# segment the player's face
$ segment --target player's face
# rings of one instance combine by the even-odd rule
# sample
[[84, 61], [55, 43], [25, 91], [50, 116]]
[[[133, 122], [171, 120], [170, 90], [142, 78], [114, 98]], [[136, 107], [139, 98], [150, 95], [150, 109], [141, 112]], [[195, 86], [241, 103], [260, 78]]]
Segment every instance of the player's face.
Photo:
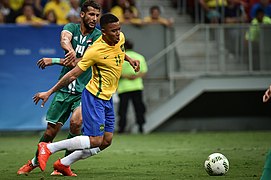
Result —
[[160, 15], [160, 14], [159, 10], [155, 9], [153, 10], [151, 15], [152, 19], [158, 19]]
[[103, 35], [106, 41], [109, 45], [114, 45], [118, 43], [120, 39], [120, 28], [121, 30], [119, 22], [113, 22], [115, 23], [110, 23], [106, 25], [104, 29], [102, 29]]
[[94, 29], [98, 20], [99, 16], [100, 16], [100, 12], [99, 10], [94, 8], [90, 6], [89, 5], [88, 10], [85, 14], [85, 12], [81, 12], [80, 17], [81, 15], [81, 19], [83, 23], [87, 30], [88, 29]]

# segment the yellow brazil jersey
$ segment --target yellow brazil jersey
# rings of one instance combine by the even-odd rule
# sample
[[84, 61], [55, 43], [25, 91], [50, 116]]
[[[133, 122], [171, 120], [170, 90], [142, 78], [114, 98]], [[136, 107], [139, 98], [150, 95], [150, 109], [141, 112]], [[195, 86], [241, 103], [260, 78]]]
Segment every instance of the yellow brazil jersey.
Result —
[[205, 0], [206, 3], [208, 7], [213, 8], [217, 7], [226, 6], [227, 4], [227, 0]]
[[111, 100], [112, 94], [116, 91], [118, 84], [119, 79], [121, 75], [122, 67], [124, 61], [125, 55], [124, 45], [125, 39], [123, 32], [120, 35], [120, 41], [114, 46], [109, 45], [103, 40], [101, 36], [87, 49], [81, 61], [79, 61], [78, 66], [84, 71], [85, 71], [92, 66], [92, 78], [88, 84], [86, 85], [86, 89], [94, 95], [99, 98], [105, 100]]
[[27, 16], [21, 15], [16, 18], [16, 23], [21, 24], [27, 24], [31, 22], [34, 23], [43, 23], [44, 22], [43, 19], [39, 18], [40, 17], [33, 16], [32, 15], [31, 20], [29, 20], [25, 17]]
[[154, 20], [149, 16], [146, 17], [142, 20], [146, 23], [156, 23], [167, 24], [168, 22], [168, 20], [167, 19], [162, 17], [157, 17], [159, 18]]

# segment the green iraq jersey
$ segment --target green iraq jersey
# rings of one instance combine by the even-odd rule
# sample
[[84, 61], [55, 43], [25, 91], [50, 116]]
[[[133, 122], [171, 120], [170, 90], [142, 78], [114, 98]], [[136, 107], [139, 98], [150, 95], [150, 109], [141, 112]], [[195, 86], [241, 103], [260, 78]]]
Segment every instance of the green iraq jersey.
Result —
[[[76, 58], [81, 58], [84, 54], [87, 48], [93, 44], [98, 38], [101, 34], [101, 31], [98, 29], [96, 27], [92, 33], [85, 36], [81, 34], [80, 28], [80, 24], [69, 23], [64, 26], [63, 31], [67, 31], [72, 34], [72, 39], [71, 43], [76, 53]], [[85, 86], [89, 81], [92, 75], [92, 72], [90, 67], [89, 69], [82, 74], [75, 80], [66, 87], [62, 88], [61, 91], [63, 92], [67, 92], [72, 94], [76, 94], [81, 93]], [[72, 68], [64, 66], [61, 71], [61, 73], [59, 79], [72, 69]]]

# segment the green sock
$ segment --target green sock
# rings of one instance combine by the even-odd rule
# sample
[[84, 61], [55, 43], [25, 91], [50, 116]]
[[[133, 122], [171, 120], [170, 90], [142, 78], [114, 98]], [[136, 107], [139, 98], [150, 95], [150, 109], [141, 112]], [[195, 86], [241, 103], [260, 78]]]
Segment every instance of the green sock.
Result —
[[262, 175], [260, 180], [270, 180], [271, 178], [271, 152], [270, 150], [266, 158], [265, 164]]
[[[44, 133], [40, 138], [39, 142], [52, 142], [52, 137], [50, 136], [44, 136]], [[36, 154], [34, 158], [34, 162], [37, 166], [38, 162], [38, 157], [37, 159], [38, 154], [38, 150], [37, 149]]]
[[[70, 131], [67, 137], [67, 139], [69, 139], [80, 135], [82, 134], [72, 134]], [[66, 150], [65, 153], [65, 157], [72, 153], [74, 151], [70, 151]]]

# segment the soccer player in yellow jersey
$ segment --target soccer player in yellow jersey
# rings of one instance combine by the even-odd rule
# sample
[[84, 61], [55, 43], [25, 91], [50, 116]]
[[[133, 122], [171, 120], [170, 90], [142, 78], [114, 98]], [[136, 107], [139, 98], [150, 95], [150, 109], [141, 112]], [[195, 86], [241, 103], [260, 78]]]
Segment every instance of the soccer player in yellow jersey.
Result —
[[43, 142], [38, 144], [38, 158], [40, 169], [44, 171], [48, 159], [50, 155], [61, 150], [76, 150], [71, 154], [61, 159], [57, 160], [54, 164], [54, 169], [67, 176], [73, 176], [70, 172], [70, 165], [75, 162], [81, 159], [84, 159], [98, 153], [97, 149], [102, 150], [111, 145], [113, 136], [115, 119], [112, 95], [117, 89], [119, 79], [121, 75], [122, 65], [125, 60], [127, 60], [137, 73], [139, 70], [139, 61], [131, 58], [125, 55], [124, 45], [125, 39], [124, 35], [120, 30], [119, 19], [112, 14], [105, 14], [100, 18], [100, 23], [102, 31], [102, 36], [95, 41], [92, 46], [87, 49], [81, 61], [78, 62], [77, 66], [70, 71], [58, 81], [58, 83], [49, 90], [45, 92], [41, 92], [36, 94], [33, 99], [36, 104], [41, 100], [43, 101], [41, 105], [43, 106], [50, 96], [50, 95], [58, 90], [62, 87], [66, 86], [89, 68], [92, 68], [92, 77], [90, 81], [86, 86], [82, 93], [82, 99], [83, 135], [53, 143], [47, 143]]
[[[83, 56], [87, 48], [93, 44], [101, 35], [101, 31], [95, 28], [99, 17], [101, 8], [99, 4], [92, 0], [87, 0], [82, 4], [80, 16], [81, 20], [81, 24], [70, 23], [65, 25], [61, 33], [60, 43], [65, 53], [65, 59], [55, 58], [43, 58], [36, 63], [42, 69], [52, 65], [59, 65], [63, 66], [58, 79], [62, 77], [72, 69]], [[62, 88], [57, 92], [49, 107], [46, 116], [47, 126], [44, 132], [40, 138], [39, 142], [52, 142], [62, 127], [70, 117], [70, 130], [67, 138], [71, 138], [81, 134], [82, 117], [81, 108], [81, 95], [84, 88], [91, 78], [92, 72], [90, 68], [82, 74], [74, 81], [67, 86]], [[38, 167], [38, 162], [37, 155], [35, 152], [35, 156], [20, 168], [16, 173], [20, 175], [29, 173]], [[57, 171], [53, 171], [51, 175], [61, 175]], [[72, 63], [69, 65], [64, 64], [67, 60]], [[65, 155], [71, 154], [67, 150]], [[71, 170], [70, 174], [76, 175]]]

